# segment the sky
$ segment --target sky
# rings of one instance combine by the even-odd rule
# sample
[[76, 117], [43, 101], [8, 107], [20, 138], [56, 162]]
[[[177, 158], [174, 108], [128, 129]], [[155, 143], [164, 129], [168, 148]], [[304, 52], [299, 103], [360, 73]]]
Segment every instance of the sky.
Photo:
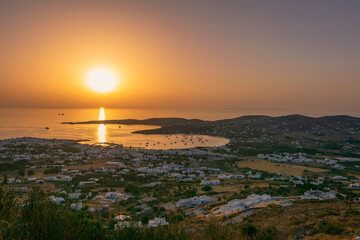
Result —
[[[0, 0], [0, 107], [80, 108], [84, 107], [155, 108], [173, 108], [290, 110], [294, 112], [320, 112], [360, 115], [360, 0], [331, 0], [304, 1], [258, 0], [183, 0], [179, 1], [157, 0], [130, 1], [90, 0], [53, 0], [49, 1], [27, 0]], [[98, 93], [86, 86], [85, 77], [88, 72], [97, 67], [112, 69], [119, 78], [118, 88], [108, 93]]]

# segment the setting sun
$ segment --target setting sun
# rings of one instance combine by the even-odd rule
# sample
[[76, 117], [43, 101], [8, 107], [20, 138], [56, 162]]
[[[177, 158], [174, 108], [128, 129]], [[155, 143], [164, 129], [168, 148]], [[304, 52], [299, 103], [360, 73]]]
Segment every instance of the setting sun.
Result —
[[102, 68], [96, 68], [87, 73], [86, 77], [86, 81], [89, 88], [95, 91], [100, 93], [104, 93], [109, 92], [115, 89], [118, 83], [118, 79], [115, 73], [112, 71], [108, 69]]

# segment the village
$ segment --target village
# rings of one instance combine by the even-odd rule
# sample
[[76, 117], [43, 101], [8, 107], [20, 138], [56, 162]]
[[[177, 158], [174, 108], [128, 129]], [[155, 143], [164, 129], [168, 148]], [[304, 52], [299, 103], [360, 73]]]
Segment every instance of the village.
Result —
[[[8, 170], [2, 172], [3, 180], [25, 199], [32, 187], [39, 187], [46, 192], [50, 200], [59, 205], [67, 206], [75, 211], [85, 211], [113, 223], [114, 230], [129, 226], [144, 227], [155, 227], [169, 224], [169, 216], [181, 213], [187, 218], [229, 216], [236, 221], [243, 219], [233, 216], [251, 212], [273, 204], [286, 207], [293, 205], [296, 200], [305, 199], [325, 200], [329, 199], [346, 198], [342, 190], [352, 189], [356, 191], [360, 189], [359, 180], [342, 176], [293, 176], [281, 173], [272, 173], [237, 167], [231, 164], [238, 157], [232, 154], [226, 146], [213, 148], [196, 148], [176, 150], [155, 150], [124, 147], [120, 145], [95, 145], [81, 144], [73, 140], [63, 140], [30, 138], [0, 140], [0, 157], [2, 166], [7, 166]], [[303, 153], [292, 154], [282, 153], [280, 154], [257, 154], [258, 158], [273, 162], [300, 164], [313, 162], [334, 167], [341, 162], [355, 162], [359, 159], [315, 160]]]

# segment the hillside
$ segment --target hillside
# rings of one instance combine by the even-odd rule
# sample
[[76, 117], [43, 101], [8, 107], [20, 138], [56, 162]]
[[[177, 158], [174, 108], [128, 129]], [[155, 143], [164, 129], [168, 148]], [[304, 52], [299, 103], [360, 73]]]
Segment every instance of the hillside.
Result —
[[232, 119], [228, 119], [213, 121], [205, 121], [197, 119], [171, 118], [154, 118], [142, 120], [131, 119], [117, 120], [94, 121], [80, 122], [65, 122], [62, 124], [128, 124], [157, 125], [162, 127], [158, 129], [144, 130], [135, 133], [150, 134], [164, 134], [187, 133], [191, 133], [213, 135], [227, 137], [233, 139], [253, 139], [257, 141], [276, 139], [287, 137], [292, 137], [292, 133], [301, 133], [294, 139], [301, 138], [308, 138], [319, 139], [323, 137], [331, 138], [335, 137], [337, 140], [345, 135], [359, 139], [360, 129], [360, 118], [342, 115], [334, 116], [326, 116], [317, 118], [300, 115], [292, 115], [275, 117], [256, 115], [254, 116], [245, 116]]

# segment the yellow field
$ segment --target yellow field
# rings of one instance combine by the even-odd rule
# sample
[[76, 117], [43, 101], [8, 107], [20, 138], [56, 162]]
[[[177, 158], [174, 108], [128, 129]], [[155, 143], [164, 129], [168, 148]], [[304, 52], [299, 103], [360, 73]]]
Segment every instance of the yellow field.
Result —
[[118, 160], [106, 159], [95, 159], [90, 161], [91, 163], [84, 164], [80, 165], [67, 166], [66, 168], [67, 168], [70, 170], [81, 170], [85, 168], [92, 168], [97, 169], [103, 167], [109, 169], [113, 169], [118, 167], [118, 165], [107, 165], [104, 163], [109, 162], [119, 162]]
[[[213, 191], [218, 192], [230, 192], [228, 193], [238, 192], [242, 189], [241, 185], [237, 184], [236, 185], [232, 184], [230, 185], [219, 185], [211, 186], [213, 190]], [[202, 190], [203, 186], [199, 186], [197, 191], [201, 194], [204, 194], [208, 192]]]
[[266, 171], [272, 173], [281, 173], [289, 175], [299, 176], [303, 176], [303, 171], [306, 170], [313, 172], [325, 172], [328, 170], [318, 168], [314, 168], [310, 167], [295, 165], [283, 163], [275, 163], [260, 159], [256, 158], [248, 158], [247, 160], [243, 161], [237, 162], [237, 166], [241, 168], [247, 167], [253, 169], [261, 170]]

